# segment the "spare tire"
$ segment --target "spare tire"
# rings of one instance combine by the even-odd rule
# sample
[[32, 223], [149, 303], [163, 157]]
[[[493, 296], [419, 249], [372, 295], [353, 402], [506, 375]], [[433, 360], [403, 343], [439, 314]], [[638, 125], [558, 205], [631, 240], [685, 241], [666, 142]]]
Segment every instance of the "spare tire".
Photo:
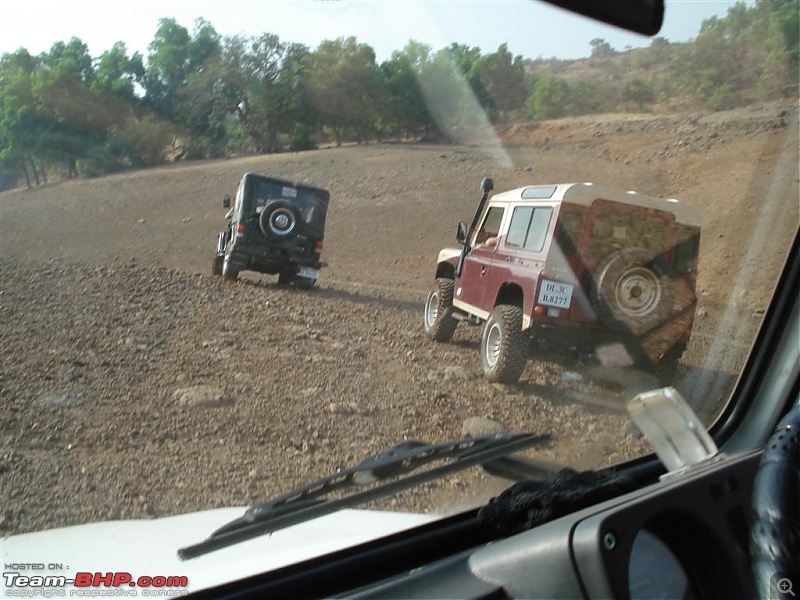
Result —
[[262, 232], [267, 237], [279, 239], [290, 239], [298, 235], [301, 221], [299, 212], [296, 206], [286, 201], [275, 201], [267, 204], [264, 208], [259, 217], [259, 225]]
[[671, 313], [674, 305], [675, 289], [674, 282], [669, 273], [645, 250], [633, 248], [627, 248], [616, 251], [604, 259], [596, 270], [592, 292], [592, 303], [598, 317], [606, 325], [618, 331], [628, 332], [638, 335], [644, 333], [663, 322]]

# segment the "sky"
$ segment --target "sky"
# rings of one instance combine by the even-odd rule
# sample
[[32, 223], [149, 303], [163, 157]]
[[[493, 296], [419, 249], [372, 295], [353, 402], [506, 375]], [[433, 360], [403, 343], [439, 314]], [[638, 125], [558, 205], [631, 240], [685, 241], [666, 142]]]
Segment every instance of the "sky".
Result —
[[[590, 56], [592, 39], [602, 38], [616, 50], [649, 45], [651, 39], [577, 16], [537, 0], [373, 0], [139, 0], [123, 3], [100, 0], [15, 0], [0, 3], [0, 53], [12, 52], [24, 46], [32, 55], [47, 51], [55, 42], [77, 37], [87, 44], [91, 55], [97, 57], [118, 41], [124, 42], [130, 55], [136, 50], [146, 57], [160, 18], [171, 17], [192, 32], [196, 18], [206, 18], [221, 36], [235, 35], [256, 36], [262, 33], [276, 33], [281, 41], [302, 43], [314, 50], [322, 40], [351, 36], [372, 46], [380, 63], [412, 39], [430, 45], [435, 51], [455, 42], [480, 48], [483, 53], [493, 52], [505, 41], [511, 53], [529, 58], [580, 58]], [[659, 35], [675, 42], [692, 40], [697, 34], [704, 20], [713, 16], [724, 17], [734, 0], [666, 0], [665, 24]]]

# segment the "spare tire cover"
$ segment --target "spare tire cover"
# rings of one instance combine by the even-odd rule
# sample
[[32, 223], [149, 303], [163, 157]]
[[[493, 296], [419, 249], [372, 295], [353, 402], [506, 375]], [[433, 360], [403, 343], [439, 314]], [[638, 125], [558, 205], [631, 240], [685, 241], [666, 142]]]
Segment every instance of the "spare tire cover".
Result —
[[628, 332], [639, 335], [662, 323], [671, 314], [674, 303], [675, 291], [674, 282], [667, 272], [653, 259], [651, 254], [641, 249], [629, 248], [616, 251], [604, 259], [596, 270], [592, 298], [592, 303], [599, 319], [608, 326], [616, 330]]
[[288, 202], [279, 200], [268, 203], [264, 208], [259, 217], [259, 226], [264, 235], [268, 237], [282, 239], [289, 239], [297, 235], [299, 231], [301, 221], [299, 212], [297, 207]]

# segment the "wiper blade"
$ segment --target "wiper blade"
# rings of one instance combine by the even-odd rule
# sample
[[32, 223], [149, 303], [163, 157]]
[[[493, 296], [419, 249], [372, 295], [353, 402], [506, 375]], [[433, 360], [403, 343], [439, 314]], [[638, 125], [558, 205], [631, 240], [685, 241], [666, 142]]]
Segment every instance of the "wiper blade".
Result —
[[[205, 541], [177, 550], [180, 559], [189, 559], [355, 505], [371, 501], [452, 473], [493, 461], [507, 455], [550, 440], [550, 434], [519, 434], [499, 433], [435, 444], [408, 441], [369, 457], [356, 466], [341, 470], [246, 510], [244, 514], [215, 531]], [[333, 492], [374, 484], [368, 489], [333, 499], [326, 498]], [[432, 462], [450, 459], [448, 463], [413, 474], [408, 474]]]

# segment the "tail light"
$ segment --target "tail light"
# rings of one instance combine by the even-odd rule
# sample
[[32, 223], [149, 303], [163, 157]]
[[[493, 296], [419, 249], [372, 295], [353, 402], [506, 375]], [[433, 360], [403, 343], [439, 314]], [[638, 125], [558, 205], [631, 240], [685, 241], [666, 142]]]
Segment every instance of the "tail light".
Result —
[[323, 240], [318, 240], [316, 243], [315, 248], [317, 252], [321, 251], [323, 248]]
[[245, 232], [245, 227], [243, 223], [238, 223], [236, 231], [237, 235], [243, 235]]

